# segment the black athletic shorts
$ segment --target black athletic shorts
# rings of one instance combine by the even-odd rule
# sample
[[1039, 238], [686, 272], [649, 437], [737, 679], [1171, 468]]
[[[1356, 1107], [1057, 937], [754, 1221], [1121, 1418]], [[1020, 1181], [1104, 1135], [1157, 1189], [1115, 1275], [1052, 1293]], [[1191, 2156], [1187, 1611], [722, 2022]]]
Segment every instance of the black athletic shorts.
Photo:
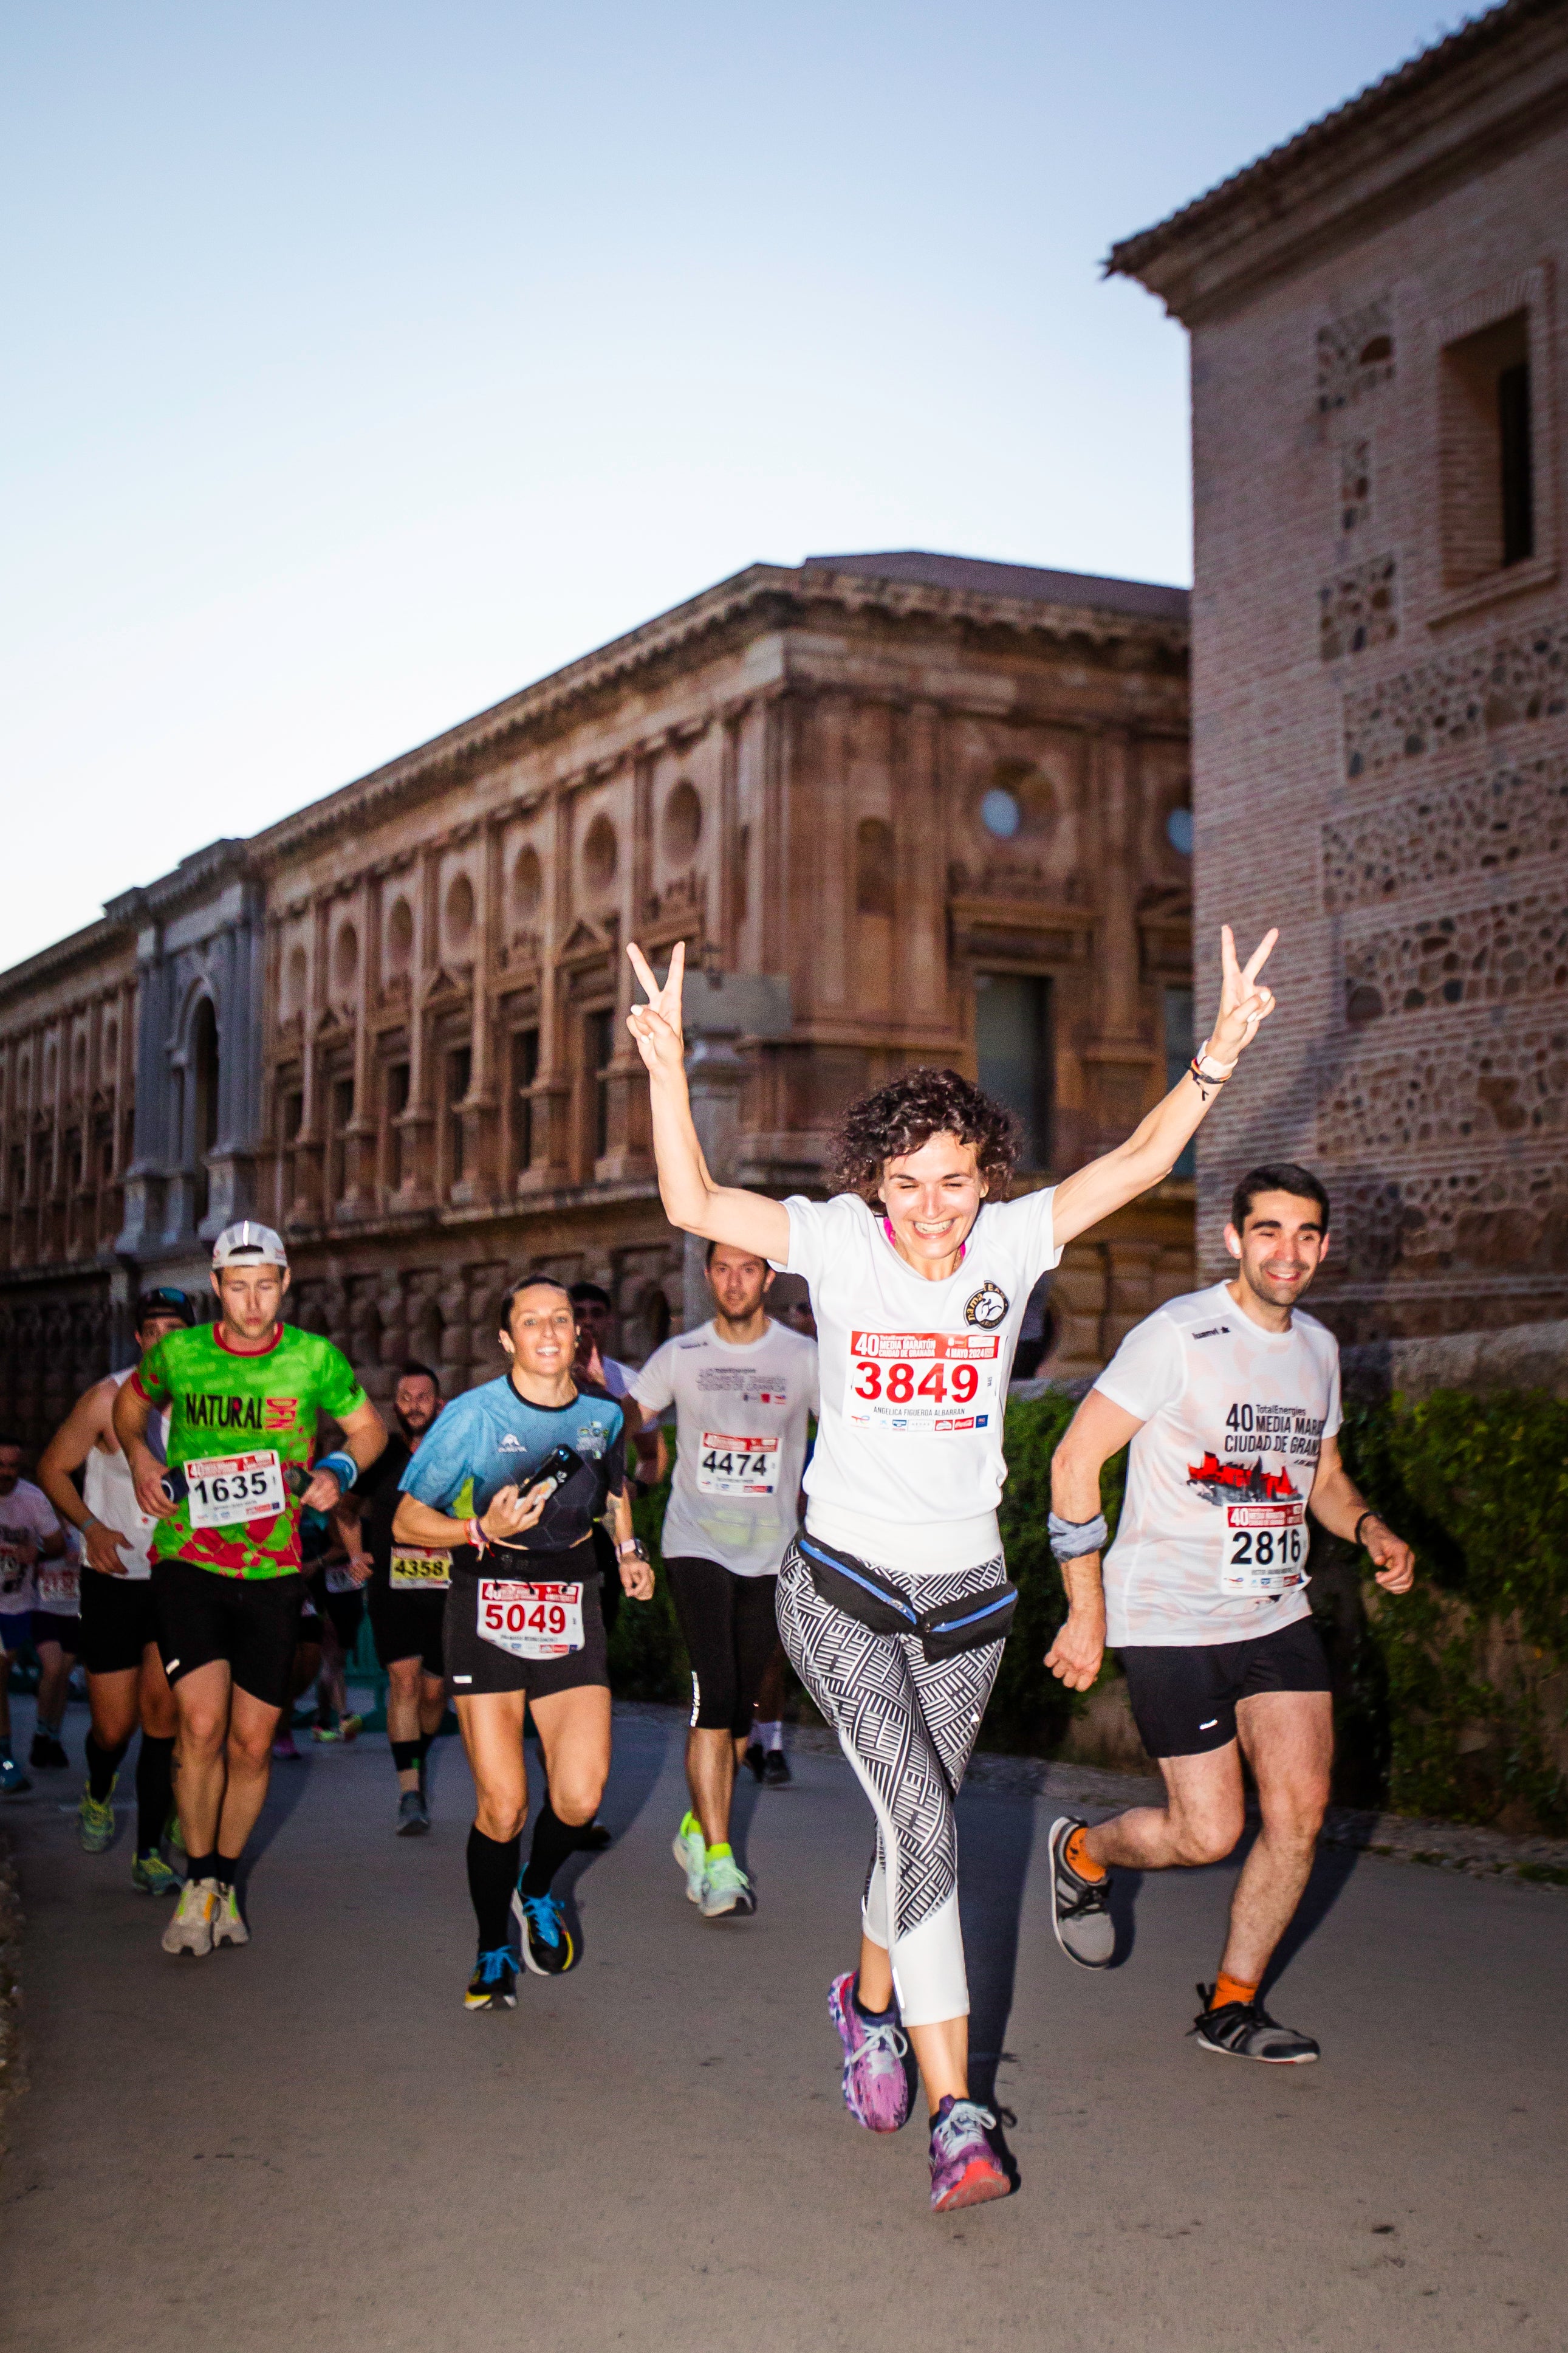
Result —
[[76, 1659], [79, 1654], [81, 1646], [80, 1620], [78, 1614], [66, 1615], [35, 1609], [31, 1614], [31, 1637], [35, 1649], [41, 1641], [53, 1641], [58, 1643], [62, 1651]]
[[336, 1593], [328, 1588], [326, 1569], [318, 1567], [309, 1577], [309, 1599], [314, 1609], [318, 1630], [311, 1632], [310, 1617], [304, 1619], [301, 1639], [308, 1641], [321, 1641], [320, 1621], [323, 1619], [330, 1620], [341, 1649], [346, 1653], [353, 1651], [364, 1613], [365, 1600], [363, 1588]]
[[141, 1669], [146, 1646], [158, 1641], [158, 1627], [151, 1579], [111, 1576], [83, 1567], [80, 1583], [80, 1660], [89, 1677]]
[[1311, 1617], [1305, 1616], [1275, 1631], [1226, 1644], [1127, 1646], [1120, 1651], [1134, 1719], [1145, 1748], [1153, 1759], [1209, 1753], [1237, 1738], [1237, 1705], [1241, 1699], [1267, 1692], [1329, 1692], [1331, 1682], [1323, 1646]]
[[180, 1558], [155, 1561], [152, 1579], [157, 1618], [159, 1648], [171, 1685], [199, 1667], [219, 1659], [228, 1662], [234, 1684], [267, 1706], [281, 1708], [289, 1697], [306, 1582], [299, 1573], [250, 1580], [227, 1577]]
[[447, 1590], [426, 1593], [395, 1591], [378, 1569], [366, 1589], [370, 1622], [378, 1662], [384, 1671], [401, 1661], [417, 1657], [426, 1675], [437, 1678], [445, 1676], [444, 1628]]
[[593, 1545], [588, 1539], [563, 1553], [528, 1552], [525, 1562], [531, 1579], [582, 1583], [584, 1647], [554, 1660], [520, 1660], [481, 1635], [479, 1630], [481, 1580], [459, 1569], [447, 1596], [444, 1631], [445, 1658], [454, 1698], [522, 1692], [532, 1701], [581, 1687], [608, 1687], [607, 1651]]
[[700, 1556], [667, 1556], [664, 1568], [692, 1672], [691, 1726], [746, 1736], [751, 1731], [754, 1701], [778, 1640], [776, 1615], [777, 1576], [740, 1576], [714, 1561]]

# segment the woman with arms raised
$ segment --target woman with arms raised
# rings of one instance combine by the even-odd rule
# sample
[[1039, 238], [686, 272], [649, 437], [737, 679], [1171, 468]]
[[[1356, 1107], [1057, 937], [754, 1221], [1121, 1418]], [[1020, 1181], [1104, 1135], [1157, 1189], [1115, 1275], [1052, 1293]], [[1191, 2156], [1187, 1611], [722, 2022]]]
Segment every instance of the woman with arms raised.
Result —
[[627, 950], [648, 1000], [628, 1020], [650, 1077], [654, 1138], [662, 1199], [673, 1224], [689, 1233], [752, 1251], [809, 1281], [821, 1346], [821, 1421], [805, 1483], [806, 1526], [784, 1560], [777, 1590], [780, 1630], [795, 1667], [838, 1737], [874, 1808], [878, 1838], [863, 1900], [859, 1968], [832, 1984], [829, 2010], [843, 2042], [845, 2104], [868, 2129], [890, 2132], [908, 2120], [917, 2063], [931, 2108], [931, 2206], [941, 2211], [1005, 2194], [1009, 2183], [989, 2138], [995, 2117], [968, 2097], [966, 1977], [957, 1902], [954, 1800], [995, 1677], [1015, 1597], [1005, 1579], [996, 1513], [1005, 1472], [1002, 1440], [1008, 1377], [1027, 1297], [1067, 1245], [1167, 1176], [1274, 1001], [1257, 978], [1278, 934], [1269, 931], [1244, 970], [1224, 929], [1220, 1009], [1209, 1039], [1176, 1085], [1121, 1145], [1049, 1188], [1006, 1200], [1019, 1138], [1014, 1115], [952, 1071], [912, 1069], [847, 1108], [835, 1140], [835, 1198], [780, 1201], [712, 1182], [690, 1117], [681, 1028], [682, 947], [677, 946], [662, 988], [636, 944]]

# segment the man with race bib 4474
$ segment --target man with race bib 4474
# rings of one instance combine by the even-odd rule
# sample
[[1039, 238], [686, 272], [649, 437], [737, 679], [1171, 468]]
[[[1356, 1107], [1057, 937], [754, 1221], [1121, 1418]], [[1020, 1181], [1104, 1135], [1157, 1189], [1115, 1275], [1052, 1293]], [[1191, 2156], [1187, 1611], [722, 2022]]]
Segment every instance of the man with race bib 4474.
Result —
[[[132, 1470], [138, 1504], [156, 1523], [153, 1585], [160, 1651], [179, 1714], [180, 1815], [189, 1857], [187, 1883], [163, 1940], [166, 1951], [201, 1955], [250, 1940], [235, 1887], [241, 1853], [266, 1797], [275, 1728], [289, 1691], [305, 1588], [300, 1537], [302, 1509], [329, 1513], [385, 1444], [384, 1428], [343, 1354], [326, 1339], [285, 1324], [280, 1314], [289, 1279], [285, 1246], [273, 1229], [247, 1221], [226, 1228], [214, 1245], [211, 1282], [219, 1304], [216, 1322], [170, 1334], [147, 1354], [114, 1401], [114, 1430]], [[151, 1416], [168, 1409], [167, 1465], [156, 1461], [146, 1441]], [[319, 1420], [325, 1415], [343, 1430], [343, 1450], [315, 1459]]]
[[767, 1317], [764, 1298], [773, 1277], [764, 1259], [731, 1245], [710, 1242], [706, 1273], [719, 1310], [711, 1321], [661, 1345], [635, 1377], [628, 1394], [648, 1416], [677, 1409], [677, 1461], [661, 1540], [665, 1570], [691, 1666], [692, 1708], [685, 1758], [691, 1803], [673, 1841], [676, 1858], [686, 1873], [688, 1895], [708, 1920], [755, 1910], [752, 1884], [731, 1851], [729, 1820], [735, 1772], [752, 1733], [752, 1707], [776, 1646], [776, 1593], [779, 1565], [795, 1534], [809, 1418], [817, 1410], [817, 1350], [813, 1343]]
[[[1115, 1947], [1107, 1894], [1113, 1866], [1147, 1871], [1221, 1861], [1244, 1830], [1243, 1757], [1255, 1776], [1262, 1824], [1235, 1886], [1227, 1940], [1215, 1983], [1200, 1986], [1196, 2039], [1205, 2050], [1282, 2065], [1316, 2061], [1317, 2041], [1270, 2019], [1259, 1998], [1263, 1978], [1306, 1883], [1329, 1792], [1332, 1722], [1329, 1670], [1307, 1598], [1308, 1514], [1371, 1555], [1379, 1586], [1399, 1595], [1414, 1581], [1413, 1553], [1356, 1491], [1340, 1455], [1340, 1360], [1334, 1336], [1298, 1304], [1329, 1248], [1329, 1198], [1315, 1175], [1292, 1164], [1255, 1168], [1237, 1185], [1224, 1240], [1237, 1266], [1234, 1278], [1168, 1303], [1129, 1333], [1079, 1408], [1053, 1460], [1051, 1533], [1070, 1609], [1046, 1662], [1069, 1688], [1089, 1688], [1107, 1643], [1120, 1651], [1138, 1731], [1167, 1784], [1164, 1808], [1140, 1807], [1090, 1828], [1072, 1816], [1057, 1820], [1050, 1838], [1054, 1926], [1064, 1952], [1085, 1968], [1108, 1967]], [[1100, 1469], [1130, 1445], [1126, 1501], [1101, 1578]]]
[[821, 1348], [819, 1433], [805, 1480], [806, 1525], [780, 1568], [779, 1627], [795, 1667], [837, 1734], [875, 1812], [876, 1844], [863, 1899], [859, 1967], [834, 1980], [828, 2008], [842, 2045], [846, 2106], [869, 2130], [897, 2130], [911, 2109], [911, 2044], [931, 2106], [931, 2205], [941, 2212], [1008, 2194], [994, 2114], [969, 2096], [967, 1982], [957, 1892], [956, 1796], [997, 1671], [1016, 1595], [1006, 1580], [996, 1514], [1005, 1471], [1001, 1440], [1008, 1377], [1030, 1291], [1068, 1242], [1167, 1175], [1273, 1000], [1256, 982], [1273, 934], [1242, 971], [1228, 928], [1222, 934], [1222, 1001], [1213, 1034], [1183, 1078], [1123, 1145], [1048, 1189], [1006, 1198], [1020, 1143], [1016, 1118], [953, 1071], [910, 1070], [846, 1110], [834, 1142], [835, 1198], [780, 1202], [712, 1181], [693, 1126], [685, 1072], [679, 946], [661, 987], [637, 947], [627, 950], [649, 1000], [628, 1017], [650, 1078], [654, 1142], [663, 1205], [677, 1227], [763, 1256], [809, 1282]]

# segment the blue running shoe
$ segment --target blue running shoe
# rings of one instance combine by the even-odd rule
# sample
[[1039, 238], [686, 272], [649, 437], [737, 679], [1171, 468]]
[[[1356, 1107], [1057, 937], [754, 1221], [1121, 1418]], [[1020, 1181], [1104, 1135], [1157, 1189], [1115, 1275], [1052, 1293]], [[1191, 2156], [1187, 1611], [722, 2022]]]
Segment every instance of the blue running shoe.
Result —
[[552, 1894], [534, 1895], [525, 1894], [520, 1886], [512, 1896], [511, 1908], [521, 1926], [522, 1957], [530, 1972], [546, 1977], [563, 1974], [574, 1966], [578, 1957], [559, 1902]]
[[0, 1797], [19, 1796], [33, 1788], [30, 1778], [12, 1756], [0, 1758]]
[[479, 1953], [474, 1972], [466, 1991], [465, 2007], [468, 2011], [515, 2008], [515, 1970], [510, 1945]]

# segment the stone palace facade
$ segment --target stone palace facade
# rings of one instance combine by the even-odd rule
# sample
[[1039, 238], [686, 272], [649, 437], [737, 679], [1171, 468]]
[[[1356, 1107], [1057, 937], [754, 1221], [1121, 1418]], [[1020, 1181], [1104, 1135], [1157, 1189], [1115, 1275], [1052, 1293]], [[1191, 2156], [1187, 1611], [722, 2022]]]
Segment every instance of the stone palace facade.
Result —
[[1312, 1298], [1342, 1335], [1468, 1376], [1499, 1348], [1459, 1339], [1564, 1317], [1568, 1304], [1568, 573], [1564, 569], [1565, 269], [1568, 266], [1568, 13], [1557, 0], [1508, 0], [1170, 219], [1116, 248], [1110, 266], [1145, 283], [1191, 331], [1194, 464], [1194, 731], [1199, 938], [1221, 919], [1284, 929], [1272, 972], [1281, 1008], [1260, 1038], [1228, 1126], [1205, 1130], [1198, 1158], [1201, 1257], [1215, 1266], [1225, 1198], [1240, 1161], [1286, 1154], [1319, 1166], [1335, 1197], [1338, 1242]]
[[[637, 1359], [697, 1308], [681, 1241], [663, 1219], [650, 1159], [646, 1084], [627, 1031], [629, 937], [660, 964], [686, 941], [694, 1084], [711, 1155], [728, 1175], [776, 1194], [822, 1187], [825, 1135], [845, 1100], [905, 1065], [929, 1060], [976, 1071], [1025, 1117], [1029, 1182], [1042, 1183], [1124, 1134], [1192, 1048], [1186, 594], [1179, 589], [904, 553], [753, 566], [248, 840], [224, 839], [109, 903], [100, 921], [0, 977], [0, 1422], [37, 1443], [84, 1385], [126, 1352], [128, 1303], [142, 1283], [175, 1280], [205, 1293], [205, 1242], [232, 1216], [259, 1214], [289, 1238], [296, 1319], [339, 1340], [378, 1394], [407, 1353], [441, 1364], [455, 1389], [496, 1371], [495, 1299], [525, 1264], [603, 1282], [616, 1301], [621, 1351]], [[1135, 1318], [1192, 1279], [1192, 1185], [1179, 1178], [1068, 1256], [1050, 1300], [1050, 1365], [1089, 1370]]]

